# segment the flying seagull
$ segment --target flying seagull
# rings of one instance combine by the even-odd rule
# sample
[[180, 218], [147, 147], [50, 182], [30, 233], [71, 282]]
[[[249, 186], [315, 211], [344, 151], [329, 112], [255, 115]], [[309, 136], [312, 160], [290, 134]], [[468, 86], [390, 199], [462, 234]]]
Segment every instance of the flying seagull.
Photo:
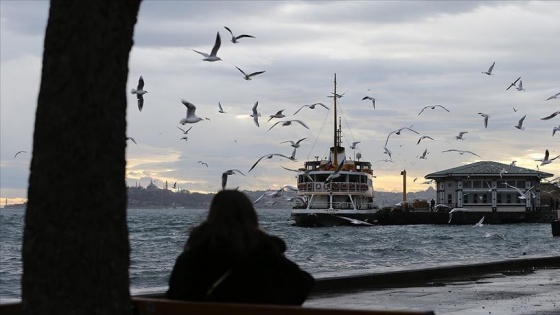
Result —
[[473, 226], [476, 227], [481, 227], [483, 226], [483, 222], [485, 218], [485, 216], [484, 216]]
[[392, 161], [392, 152], [386, 147], [384, 147], [384, 154], [387, 154]]
[[189, 129], [185, 130], [179, 127], [177, 128], [183, 132], [183, 134], [188, 134], [188, 132], [192, 129], [192, 125]]
[[432, 137], [428, 136], [421, 136], [418, 141], [417, 144], [418, 145], [421, 141], [421, 140], [425, 139], [429, 139], [434, 140]]
[[467, 153], [480, 157], [480, 156], [470, 151], [460, 150], [454, 149], [450, 149], [448, 150], [442, 151], [442, 153], [447, 152], [456, 152], [460, 154], [460, 155], [464, 155], [462, 154]]
[[541, 162], [541, 166], [552, 163], [552, 161], [553, 161], [559, 157], [560, 155], [557, 156], [551, 159], [549, 159], [549, 151], [547, 148], [545, 151], [545, 155], [543, 159], [539, 159], [535, 160]]
[[553, 127], [552, 136], [554, 136], [556, 131], [560, 131], [560, 125], [556, 127]]
[[254, 38], [254, 36], [243, 34], [244, 35], [234, 36], [233, 34], [231, 30], [231, 29], [226, 26], [223, 27], [230, 33], [232, 37], [231, 42], [235, 44], [238, 43], [238, 39], [243, 38]]
[[519, 83], [519, 85], [515, 88], [519, 91], [523, 91], [526, 89], [524, 89], [522, 84], [522, 80], [520, 80]]
[[322, 103], [313, 103], [315, 104], [308, 105], [304, 105], [297, 110], [294, 114], [295, 115], [302, 109], [305, 107], [309, 107], [311, 109], [315, 109], [316, 105], [319, 105], [323, 107], [328, 110], [330, 109]]
[[219, 110], [218, 112], [221, 113], [225, 113], [223, 114], [228, 113], [224, 111], [220, 102], [218, 102]]
[[330, 183], [332, 180], [341, 176], [339, 173], [343, 166], [345, 162], [345, 159], [343, 159], [339, 164], [334, 172], [329, 175], [325, 180], [325, 184], [328, 183]]
[[521, 199], [526, 199], [526, 195], [524, 195], [535, 187], [533, 186], [525, 191], [523, 191], [517, 187], [516, 187], [505, 182], [501, 183], [511, 188], [515, 189], [518, 193], [519, 194], [518, 198]]
[[426, 148], [425, 150], [421, 156], [418, 156], [418, 158], [423, 159], [427, 159], [427, 156], [428, 152]]
[[343, 97], [345, 93], [348, 93], [346, 92], [345, 92], [341, 94], [336, 93], [332, 92], [330, 93], [333, 94], [326, 97], [335, 98], [333, 97], [339, 98], [339, 99]]
[[456, 140], [464, 140], [463, 135], [469, 132], [463, 131], [462, 131], [456, 136]]
[[371, 100], [373, 104], [373, 108], [375, 109], [375, 98], [374, 98], [370, 96], [366, 96], [362, 98], [362, 100], [366, 100], [367, 99]]
[[478, 114], [482, 116], [483, 118], [484, 116], [484, 125], [486, 129], [488, 125], [488, 119], [491, 117], [487, 114], [479, 112]]
[[491, 65], [487, 71], [484, 71], [481, 73], [489, 75], [493, 75], [492, 72], [495, 64], [495, 60], [492, 65]]
[[542, 120], [548, 120], [558, 115], [559, 113], [560, 115], [560, 111], [557, 111], [548, 116], [543, 118], [540, 119]]
[[217, 32], [215, 43], [210, 54], [204, 53], [193, 49], [193, 51], [200, 54], [204, 56], [205, 57], [201, 60], [212, 62], [221, 60], [222, 59], [217, 56], [217, 53], [221, 45], [221, 38], [219, 32]]
[[279, 121], [277, 122], [272, 126], [268, 129], [270, 130], [281, 122], [282, 126], [287, 126], [292, 125], [292, 122], [296, 122], [300, 124], [304, 127], [308, 129], [310, 128], [302, 121], [300, 120], [288, 120], [284, 121]]
[[227, 182], [228, 175], [235, 175], [236, 173], [240, 174], [244, 176], [247, 176], [240, 171], [236, 169], [231, 169], [224, 172], [223, 171], [222, 178], [222, 190], [226, 190], [225, 189]]
[[448, 109], [441, 105], [427, 105], [429, 106], [425, 106], [418, 114], [418, 116], [426, 109], [430, 108], [431, 109], [436, 109], [434, 108], [439, 107], [447, 111], [447, 112], [451, 112]]
[[264, 73], [266, 71], [261, 71], [255, 72], [248, 74], [246, 74], [243, 70], [236, 66], [235, 67], [244, 75], [244, 79], [247, 80], [252, 80], [251, 77], [260, 74]]
[[277, 113], [269, 116], [270, 117], [268, 121], [267, 122], [274, 118], [282, 118], [287, 117], [282, 113], [284, 110], [285, 109], [278, 111]]
[[516, 128], [520, 130], [524, 130], [525, 128], [523, 126], [523, 122], [526, 117], [526, 115], [524, 115], [519, 121], [517, 125], [513, 126]]
[[186, 118], [184, 118], [180, 120], [180, 124], [184, 125], [188, 123], [196, 123], [204, 119], [195, 115], [196, 107], [191, 103], [183, 99], [180, 101], [187, 107], [187, 111]]
[[307, 138], [303, 138], [297, 141], [298, 142], [290, 141], [292, 140], [280, 142], [280, 144], [285, 143], [289, 143], [287, 142], [291, 143], [291, 146], [295, 148], [299, 148], [300, 146], [300, 142], [306, 139]]
[[255, 123], [258, 128], [259, 126], [258, 117], [262, 116], [261, 115], [261, 114], [257, 112], [258, 100], [254, 105], [252, 109], [252, 114], [249, 116], [253, 117], [254, 123]]
[[512, 82], [506, 90], [506, 91], [510, 89], [511, 87], [516, 86], [517, 82], [522, 78], [521, 77], [517, 78], [514, 82]]
[[138, 81], [137, 87], [136, 89], [132, 89], [131, 92], [132, 94], [136, 94], [138, 102], [138, 105], [139, 111], [142, 111], [144, 100], [143, 95], [149, 92], [144, 90], [143, 89], [144, 85], [144, 81], [142, 76], [141, 75]]
[[276, 153], [271, 153], [273, 154], [268, 154], [264, 155], [257, 160], [252, 166], [249, 170], [248, 172], [249, 172], [253, 169], [254, 169], [257, 164], [264, 158], [270, 159], [274, 156], [278, 156], [283, 157], [290, 160], [295, 160], [291, 157], [289, 157], [285, 155]]
[[134, 144], [138, 144], [137, 143], [133, 137], [126, 137], [126, 140], [131, 140]]
[[556, 99], [560, 96], [560, 92], [558, 93], [557, 93], [547, 98], [546, 101], [554, 99]]
[[[397, 130], [391, 131], [388, 135], [385, 144], [386, 147], [388, 142], [388, 141], [392, 133], [393, 134], [400, 135], [403, 129], [404, 130], [409, 130], [417, 134], [419, 134], [418, 132], [414, 130], [409, 127], [404, 127]], [[412, 128], [412, 125], [411, 126]]]
[[352, 142], [352, 145], [349, 146], [349, 148], [354, 150], [355, 148], [356, 150], [356, 145], [360, 143], [360, 141], [356, 141], [358, 142]]
[[197, 163], [204, 165], [207, 167], [208, 167], [208, 164], [205, 162], [199, 160]]
[[23, 153], [28, 153], [25, 151], [18, 151], [14, 156], [13, 160], [14, 159], [20, 154]]

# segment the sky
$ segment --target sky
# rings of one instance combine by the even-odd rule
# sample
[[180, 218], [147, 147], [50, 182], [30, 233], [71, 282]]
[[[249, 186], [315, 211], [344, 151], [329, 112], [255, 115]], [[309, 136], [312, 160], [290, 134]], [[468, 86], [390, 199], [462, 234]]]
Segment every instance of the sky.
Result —
[[[326, 157], [333, 140], [333, 110], [304, 108], [294, 115], [302, 106], [320, 102], [332, 109], [333, 79], [337, 75], [337, 91], [345, 94], [338, 101], [343, 144], [350, 159], [360, 152], [362, 161], [371, 161], [374, 171], [374, 190], [402, 192], [402, 169], [407, 171], [408, 191], [425, 190], [424, 176], [430, 173], [479, 161], [515, 162], [519, 166], [560, 175], [560, 158], [547, 165], [539, 166], [546, 149], [552, 158], [560, 154], [560, 133], [552, 135], [553, 128], [560, 125], [560, 115], [548, 120], [541, 119], [560, 110], [560, 99], [545, 100], [560, 91], [559, 1], [142, 1], [134, 34], [134, 44], [129, 58], [127, 132], [137, 143], [127, 142], [127, 184], [147, 186], [151, 179], [161, 189], [165, 183], [195, 192], [214, 192], [221, 189], [221, 175], [225, 170], [236, 169], [244, 173], [229, 176], [227, 187], [245, 190], [265, 190], [296, 184], [295, 173], [282, 169], [302, 167], [305, 161]], [[2, 1], [0, 5], [0, 132], [0, 197], [9, 204], [26, 201], [33, 138], [33, 130], [40, 80], [43, 44], [49, 6], [47, 1]], [[263, 160], [249, 173], [251, 166], [262, 156], [273, 153], [291, 155], [290, 141], [302, 140], [294, 161], [277, 157]], [[196, 105], [196, 115], [210, 119], [183, 126], [179, 122], [187, 114], [181, 98]], [[208, 62], [192, 49], [209, 53], [219, 31], [222, 41], [218, 54], [222, 61]], [[136, 96], [130, 93], [142, 75], [145, 80], [144, 110], [138, 111]], [[257, 102], [261, 115], [258, 128], [250, 116], [252, 107]], [[235, 45], [224, 26], [228, 26], [235, 35], [248, 34], [255, 38], [242, 38]], [[266, 71], [247, 82], [235, 66], [247, 72]], [[296, 123], [289, 126], [274, 125], [277, 121], [302, 120], [309, 130]], [[520, 76], [525, 90], [507, 89]], [[410, 126], [419, 134], [406, 130], [387, 139], [391, 131]], [[392, 162], [385, 162], [384, 145], [392, 152]], [[524, 130], [513, 128], [525, 114]], [[487, 128], [478, 112], [490, 115]], [[282, 109], [286, 118], [268, 118]], [[453, 149], [470, 151], [478, 155], [443, 151]], [[483, 74], [494, 61], [493, 75]], [[179, 127], [190, 130], [185, 141]], [[460, 131], [466, 131], [463, 141], [455, 139]], [[375, 98], [375, 109], [370, 100], [361, 100], [367, 95]], [[355, 150], [347, 148], [355, 141], [360, 141]], [[218, 101], [227, 113], [218, 113]], [[440, 107], [423, 109], [433, 105], [443, 105], [449, 112]], [[427, 149], [426, 159], [417, 158]], [[417, 141], [423, 135], [434, 138]]]

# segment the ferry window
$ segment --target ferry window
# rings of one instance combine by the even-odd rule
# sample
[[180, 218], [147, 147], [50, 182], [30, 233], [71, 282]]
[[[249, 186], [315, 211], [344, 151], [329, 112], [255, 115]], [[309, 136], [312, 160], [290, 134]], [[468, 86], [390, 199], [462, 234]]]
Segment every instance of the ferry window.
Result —
[[447, 197], [447, 202], [448, 204], [452, 204], [452, 194], [448, 194]]
[[502, 203], [502, 193], [498, 193], [497, 196], [497, 203], [500, 204]]
[[472, 188], [472, 181], [470, 180], [467, 180], [463, 181], [463, 188]]
[[474, 204], [478, 203], [479, 199], [479, 197], [477, 193], [474, 193], [473, 196], [473, 203], [476, 203]]

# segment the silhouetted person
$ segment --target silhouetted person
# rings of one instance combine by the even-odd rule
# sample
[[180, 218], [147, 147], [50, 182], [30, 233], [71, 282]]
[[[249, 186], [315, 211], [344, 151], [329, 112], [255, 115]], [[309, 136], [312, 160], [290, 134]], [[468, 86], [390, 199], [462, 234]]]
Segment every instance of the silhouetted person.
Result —
[[433, 199], [431, 199], [430, 204], [430, 211], [434, 211], [435, 207], [435, 200]]
[[245, 194], [236, 190], [222, 190], [216, 194], [211, 203], [207, 219], [192, 230], [183, 251], [177, 259], [169, 280], [169, 288], [166, 294], [166, 298], [179, 300], [235, 303], [302, 305], [314, 284], [313, 277], [284, 256], [286, 245], [282, 239], [268, 234], [259, 228], [257, 214], [252, 203]]

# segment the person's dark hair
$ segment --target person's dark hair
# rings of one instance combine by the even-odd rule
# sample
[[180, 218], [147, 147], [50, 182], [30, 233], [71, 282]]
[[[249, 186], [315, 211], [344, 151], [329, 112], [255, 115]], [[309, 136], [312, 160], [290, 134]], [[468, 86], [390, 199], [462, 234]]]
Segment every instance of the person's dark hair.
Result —
[[255, 234], [259, 233], [258, 217], [252, 203], [244, 193], [236, 190], [222, 190], [216, 194], [211, 203], [208, 215], [206, 220], [198, 226], [193, 229], [187, 242], [184, 248], [194, 251], [203, 250], [216, 250], [224, 253], [228, 255], [240, 258], [246, 255], [257, 246]]

